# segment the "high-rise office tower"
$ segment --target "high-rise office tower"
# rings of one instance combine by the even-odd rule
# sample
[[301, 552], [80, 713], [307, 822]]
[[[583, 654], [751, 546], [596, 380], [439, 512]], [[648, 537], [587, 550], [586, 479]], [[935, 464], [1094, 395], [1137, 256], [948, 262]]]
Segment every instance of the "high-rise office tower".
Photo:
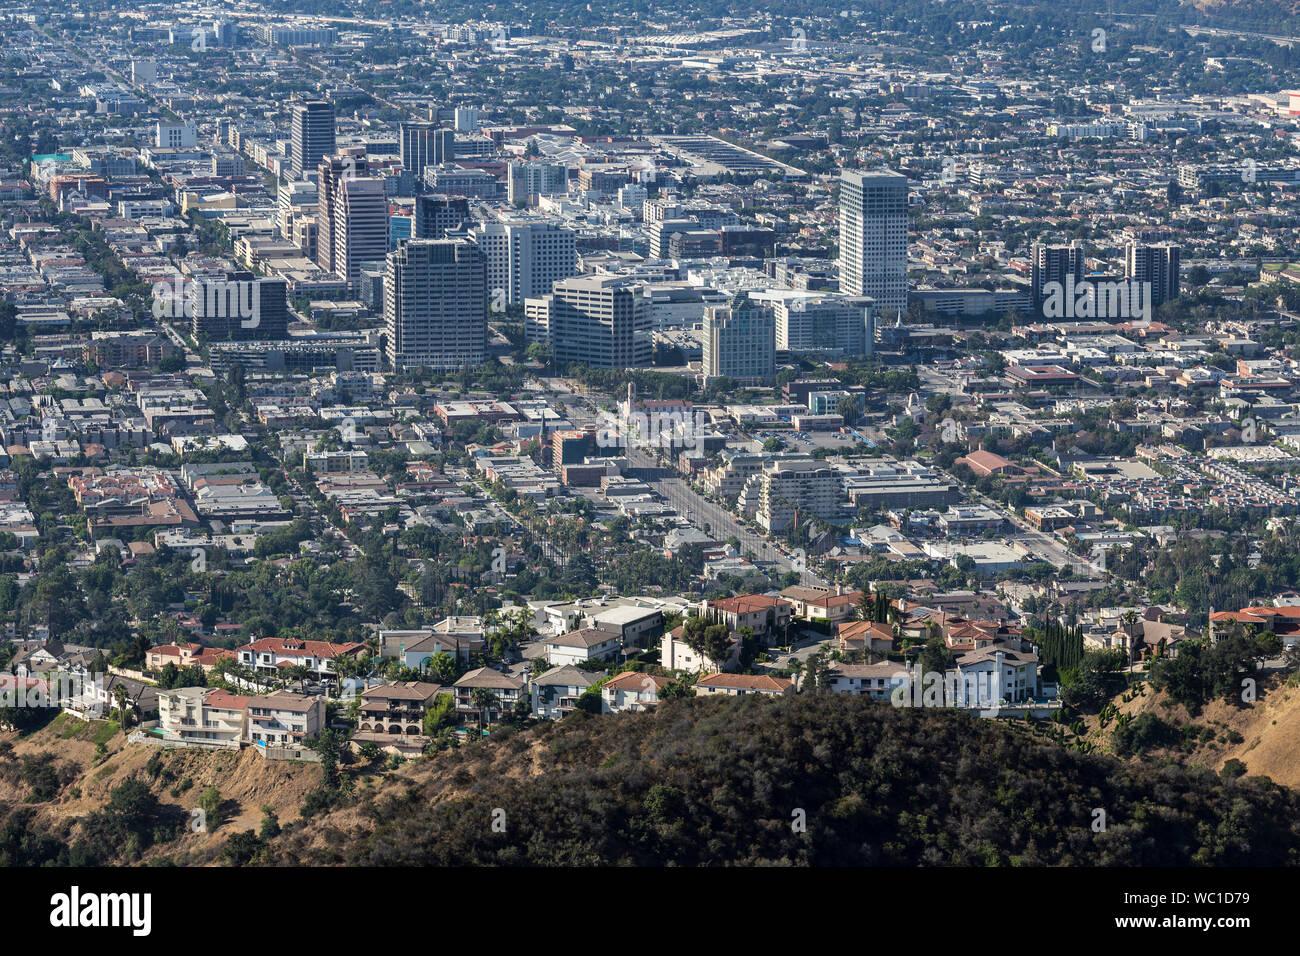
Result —
[[1067, 245], [1049, 245], [1042, 243], [1033, 243], [1031, 247], [1031, 300], [1036, 307], [1040, 306], [1049, 294], [1043, 290], [1050, 283], [1055, 283], [1064, 288], [1068, 277], [1073, 277], [1074, 284], [1083, 280], [1086, 254], [1084, 243], [1080, 240], [1074, 240]]
[[387, 334], [387, 355], [394, 369], [426, 366], [442, 370], [478, 366], [487, 360], [487, 307], [486, 260], [475, 244], [463, 239], [441, 240], [408, 239], [387, 257], [384, 287], [384, 311]]
[[568, 171], [565, 165], [536, 162], [511, 162], [508, 171], [508, 201], [513, 205], [529, 202], [533, 196], [565, 194], [568, 190]]
[[207, 341], [286, 339], [288, 321], [287, 284], [284, 279], [260, 278], [247, 271], [228, 272], [222, 279], [212, 278], [192, 281], [186, 290], [186, 309], [191, 318], [192, 331], [194, 335]]
[[1125, 275], [1132, 280], [1151, 283], [1151, 306], [1157, 306], [1177, 297], [1179, 293], [1180, 247], [1174, 244], [1143, 245], [1133, 239], [1126, 248]]
[[548, 343], [556, 361], [582, 363], [593, 367], [617, 369], [649, 366], [653, 360], [650, 302], [640, 281], [623, 276], [583, 275], [555, 282], [553, 293], [525, 300], [525, 329], [529, 340]]
[[335, 151], [335, 114], [333, 104], [325, 100], [309, 100], [294, 103], [292, 114], [292, 141], [291, 172], [294, 179], [303, 179], [306, 173], [317, 168], [324, 157]]
[[872, 298], [825, 292], [773, 291], [753, 293], [751, 297], [754, 301], [770, 304], [774, 312], [775, 346], [778, 350], [838, 352], [847, 355], [868, 355], [873, 353], [875, 336], [874, 303]]
[[436, 123], [424, 121], [406, 121], [399, 124], [399, 148], [403, 169], [411, 173], [414, 181], [418, 183], [422, 182], [424, 168], [429, 165], [436, 165], [439, 161], [434, 158], [434, 138], [439, 129]]
[[771, 308], [752, 302], [746, 302], [728, 307], [710, 307], [705, 310], [703, 322], [703, 372], [707, 378], [728, 377], [740, 384], [757, 385], [769, 383], [775, 374], [775, 319]]
[[554, 222], [538, 219], [503, 219], [478, 223], [470, 229], [470, 236], [487, 255], [489, 291], [501, 290], [507, 304], [518, 305], [531, 296], [543, 295], [551, 291], [554, 282], [574, 275], [576, 271], [575, 231]]
[[424, 239], [443, 239], [449, 229], [457, 229], [469, 219], [468, 201], [464, 196], [433, 195], [416, 196], [415, 203], [414, 237]]
[[382, 262], [388, 251], [388, 203], [384, 178], [369, 175], [370, 169], [363, 147], [352, 147], [327, 157], [319, 166], [317, 226], [317, 264], [323, 269], [345, 279], [352, 288], [359, 281], [361, 264], [371, 262]]
[[904, 175], [883, 169], [863, 171], [847, 170], [842, 172], [840, 204], [840, 259], [841, 291], [853, 296], [868, 296], [875, 300], [876, 308], [889, 317], [899, 314], [907, 308], [907, 232], [908, 224], [907, 179]]

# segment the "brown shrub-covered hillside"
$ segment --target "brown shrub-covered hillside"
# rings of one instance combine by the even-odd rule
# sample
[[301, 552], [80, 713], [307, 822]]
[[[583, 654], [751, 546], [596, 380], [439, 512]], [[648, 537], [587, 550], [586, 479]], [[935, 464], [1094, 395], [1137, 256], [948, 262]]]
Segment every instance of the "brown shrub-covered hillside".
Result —
[[[255, 860], [278, 864], [457, 865], [704, 865], [757, 864], [832, 865], [1271, 865], [1300, 863], [1300, 798], [1261, 776], [1226, 781], [1210, 770], [1141, 764], [1056, 746], [1018, 728], [957, 713], [897, 709], [861, 698], [803, 695], [773, 700], [701, 698], [666, 702], [650, 713], [575, 717], [410, 763], [347, 805], [319, 816], [256, 849]], [[1106, 829], [1094, 832], [1098, 808], [1106, 813]]]

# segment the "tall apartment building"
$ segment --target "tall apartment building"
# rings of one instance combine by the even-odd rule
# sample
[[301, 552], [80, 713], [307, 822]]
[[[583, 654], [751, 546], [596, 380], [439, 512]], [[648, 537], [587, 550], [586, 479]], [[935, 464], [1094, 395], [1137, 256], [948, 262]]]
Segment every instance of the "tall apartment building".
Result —
[[454, 157], [454, 130], [439, 127], [437, 123], [426, 121], [408, 121], [399, 124], [399, 149], [403, 168], [411, 173], [416, 183], [422, 183], [425, 167], [450, 162]]
[[476, 245], [464, 239], [413, 239], [402, 242], [387, 258], [384, 291], [384, 311], [387, 334], [387, 355], [394, 369], [426, 366], [442, 370], [480, 366], [487, 358], [487, 299], [486, 259]]
[[568, 169], [565, 165], [536, 162], [513, 162], [509, 164], [508, 179], [508, 200], [512, 205], [529, 202], [530, 197], [546, 195], [560, 195], [568, 192]]
[[712, 307], [705, 310], [703, 325], [703, 372], [707, 378], [729, 377], [741, 384], [768, 384], [775, 375], [775, 320], [771, 308], [750, 302], [729, 307]]
[[322, 160], [335, 151], [335, 111], [332, 103], [326, 100], [309, 100], [293, 104], [292, 116], [291, 174], [293, 179], [303, 179], [309, 171], [317, 169]]
[[459, 229], [469, 218], [468, 200], [461, 196], [431, 195], [416, 196], [415, 203], [414, 237], [424, 239], [440, 239], [445, 237], [448, 230]]
[[1086, 253], [1084, 243], [1080, 240], [1075, 240], [1067, 245], [1050, 245], [1042, 243], [1033, 243], [1031, 247], [1031, 299], [1034, 306], [1039, 307], [1047, 296], [1043, 288], [1049, 283], [1058, 283], [1064, 286], [1068, 277], [1072, 276], [1075, 283], [1081, 282], [1085, 273], [1085, 263]]
[[1131, 280], [1151, 283], [1151, 305], [1155, 307], [1178, 297], [1181, 248], [1174, 244], [1145, 245], [1134, 240], [1126, 247], [1125, 276]]
[[763, 471], [753, 479], [757, 484], [756, 522], [768, 533], [784, 533], [810, 517], [834, 519], [840, 511], [843, 487], [839, 473], [832, 467], [819, 460], [776, 460], [765, 466]]
[[846, 170], [842, 172], [840, 203], [840, 287], [842, 292], [854, 296], [867, 296], [875, 300], [876, 309], [888, 318], [896, 316], [907, 308], [907, 232], [908, 224], [907, 179], [904, 175], [884, 169], [866, 171]]
[[529, 340], [548, 343], [555, 361], [580, 363], [599, 368], [629, 368], [650, 366], [653, 360], [650, 301], [641, 283], [627, 277], [583, 275], [556, 281], [551, 294], [525, 300], [525, 328]]
[[875, 304], [872, 298], [833, 293], [775, 290], [751, 294], [751, 299], [771, 305], [774, 314], [775, 346], [778, 350], [799, 351], [829, 351], [852, 355], [868, 355], [874, 353], [875, 331]]
[[508, 305], [521, 305], [527, 297], [544, 295], [552, 291], [553, 283], [576, 274], [575, 231], [556, 223], [537, 219], [504, 219], [479, 223], [470, 229], [470, 236], [486, 254], [488, 265], [488, 284], [491, 295], [501, 290]]
[[317, 264], [323, 269], [346, 280], [353, 287], [358, 281], [362, 264], [383, 261], [388, 252], [388, 205], [385, 179], [369, 175], [370, 169], [363, 147], [350, 147], [328, 157], [320, 164], [318, 182], [317, 241]]
[[193, 280], [186, 289], [186, 314], [190, 317], [193, 335], [206, 341], [259, 340], [286, 339], [288, 319], [287, 283], [282, 279], [256, 277], [249, 271], [228, 272], [223, 279]]

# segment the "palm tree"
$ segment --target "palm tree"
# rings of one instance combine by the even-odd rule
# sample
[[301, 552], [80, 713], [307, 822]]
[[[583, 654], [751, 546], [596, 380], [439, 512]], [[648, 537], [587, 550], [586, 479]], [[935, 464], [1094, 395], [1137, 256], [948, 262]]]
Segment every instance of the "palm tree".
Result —
[[128, 730], [128, 718], [129, 696], [125, 686], [120, 683], [114, 687], [114, 698], [119, 714], [119, 721], [122, 732], [126, 734]]
[[497, 694], [489, 689], [481, 687], [474, 688], [471, 694], [471, 700], [478, 712], [480, 721], [481, 730], [491, 710], [499, 710], [501, 703]]
[[1129, 670], [1131, 675], [1135, 648], [1134, 645], [1134, 636], [1133, 629], [1137, 622], [1138, 617], [1135, 611], [1130, 609], [1121, 616], [1121, 620], [1124, 625], [1128, 641]]

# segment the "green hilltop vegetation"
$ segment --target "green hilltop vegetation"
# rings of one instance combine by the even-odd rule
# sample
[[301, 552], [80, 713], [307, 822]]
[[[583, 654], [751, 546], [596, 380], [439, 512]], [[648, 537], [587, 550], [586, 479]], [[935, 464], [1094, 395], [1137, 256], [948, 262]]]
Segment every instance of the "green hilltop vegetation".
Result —
[[[772, 699], [702, 698], [665, 701], [651, 712], [598, 717], [583, 714], [411, 762], [386, 780], [268, 841], [240, 833], [239, 861], [279, 864], [418, 865], [1014, 865], [1027, 866], [1278, 865], [1300, 863], [1300, 796], [1262, 777], [1221, 776], [1208, 769], [1137, 763], [1057, 745], [1034, 734], [1028, 725], [977, 719], [960, 713], [893, 708], [861, 698], [813, 694]], [[1098, 809], [1105, 811], [1105, 830], [1096, 830]], [[806, 819], [805, 832], [795, 832], [800, 809]]]

